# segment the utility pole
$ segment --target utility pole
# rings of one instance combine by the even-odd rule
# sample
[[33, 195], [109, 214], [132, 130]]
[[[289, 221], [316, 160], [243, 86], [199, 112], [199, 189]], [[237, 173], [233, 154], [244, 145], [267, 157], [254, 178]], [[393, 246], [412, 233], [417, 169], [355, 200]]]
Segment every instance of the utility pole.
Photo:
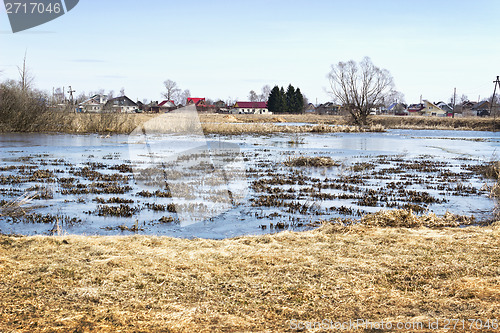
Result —
[[71, 89], [73, 88], [70, 86], [69, 85], [69, 89], [68, 91], [70, 99], [71, 105], [73, 105], [73, 93], [76, 91]]
[[453, 102], [452, 113], [452, 118], [454, 118], [455, 114], [456, 97], [456, 88], [454, 88]]
[[497, 76], [495, 81], [493, 81], [494, 85], [494, 90], [490, 107], [490, 116], [493, 112], [494, 120], [494, 131], [496, 131], [496, 111], [494, 108], [495, 101], [495, 97], [497, 84], [500, 90], [500, 76]]

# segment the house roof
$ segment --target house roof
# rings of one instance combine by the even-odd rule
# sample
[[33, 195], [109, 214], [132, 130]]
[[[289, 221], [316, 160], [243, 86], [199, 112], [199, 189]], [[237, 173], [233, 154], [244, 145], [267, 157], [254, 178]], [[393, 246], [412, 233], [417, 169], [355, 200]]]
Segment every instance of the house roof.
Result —
[[337, 108], [341, 106], [336, 104], [335, 104], [332, 102], [328, 102], [323, 104], [322, 104], [317, 107], [318, 108]]
[[394, 109], [398, 104], [399, 103], [393, 103], [386, 109], [390, 110]]
[[446, 110], [445, 110], [441, 107], [427, 100], [423, 100], [427, 105], [428, 107], [433, 109], [434, 112], [434, 109], [432, 108], [436, 108], [438, 110], [442, 110], [440, 111], [446, 112]]
[[236, 108], [267, 108], [267, 102], [236, 102], [234, 106]]
[[91, 99], [86, 100], [79, 104], [82, 105], [100, 105], [99, 100], [94, 98], [89, 98]]
[[187, 98], [187, 104], [191, 104], [190, 103], [197, 105], [202, 101], [205, 101], [205, 98]]
[[489, 109], [490, 107], [490, 103], [487, 101], [482, 101], [480, 102], [475, 104], [472, 108], [474, 110], [485, 109]]
[[421, 111], [424, 107], [424, 105], [422, 104], [412, 104], [408, 106], [408, 111]]
[[131, 100], [131, 99], [126, 96], [121, 96], [108, 100], [108, 103], [107, 101], [106, 106], [112, 105], [127, 106], [137, 106], [137, 104]]
[[163, 106], [170, 107], [171, 107], [175, 106], [175, 102], [171, 100], [165, 100], [163, 101], [157, 105], [161, 107]]

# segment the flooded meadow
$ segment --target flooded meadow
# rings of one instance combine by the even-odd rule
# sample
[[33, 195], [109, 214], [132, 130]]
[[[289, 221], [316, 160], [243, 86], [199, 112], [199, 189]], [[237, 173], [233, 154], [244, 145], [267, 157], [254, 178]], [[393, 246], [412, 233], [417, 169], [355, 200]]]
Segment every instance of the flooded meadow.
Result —
[[43, 234], [127, 235], [133, 234], [164, 235], [188, 238], [198, 237], [218, 239], [243, 235], [269, 233], [285, 230], [304, 230], [317, 227], [321, 221], [339, 217], [357, 219], [365, 214], [387, 209], [403, 208], [421, 214], [433, 212], [439, 215], [448, 212], [462, 216], [462, 225], [483, 224], [491, 220], [495, 202], [489, 196], [490, 181], [479, 172], [481, 165], [497, 159], [500, 136], [493, 132], [415, 130], [389, 130], [375, 133], [288, 133], [198, 136], [161, 134], [144, 136], [140, 134], [111, 136], [55, 134], [0, 134], [0, 203], [3, 208], [0, 223], [0, 233], [30, 235]]

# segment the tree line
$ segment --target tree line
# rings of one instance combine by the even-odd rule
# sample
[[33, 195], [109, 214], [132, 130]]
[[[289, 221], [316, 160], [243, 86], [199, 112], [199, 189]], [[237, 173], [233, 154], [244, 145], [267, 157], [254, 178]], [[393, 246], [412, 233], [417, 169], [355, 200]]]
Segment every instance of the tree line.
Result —
[[285, 92], [284, 88], [276, 86], [272, 89], [269, 95], [267, 106], [269, 111], [275, 113], [283, 113], [298, 114], [303, 112], [304, 106], [304, 97], [301, 92], [299, 87], [296, 89], [290, 84]]

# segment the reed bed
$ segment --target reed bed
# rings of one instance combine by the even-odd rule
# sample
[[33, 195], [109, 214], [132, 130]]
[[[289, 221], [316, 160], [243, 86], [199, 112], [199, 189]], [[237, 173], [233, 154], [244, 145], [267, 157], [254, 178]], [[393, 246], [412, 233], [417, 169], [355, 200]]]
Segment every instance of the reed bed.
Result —
[[363, 216], [359, 223], [366, 226], [387, 227], [399, 227], [410, 228], [427, 227], [431, 228], [454, 227], [472, 225], [476, 223], [475, 217], [470, 217], [457, 215], [447, 212], [442, 216], [439, 216], [433, 213], [429, 213], [424, 215], [417, 215], [412, 210], [398, 209], [394, 210], [384, 210]]
[[375, 125], [362, 128], [357, 126], [341, 125], [335, 126], [331, 126], [323, 124], [313, 125], [290, 126], [286, 125], [278, 125], [270, 123], [245, 123], [241, 124], [229, 123], [203, 123], [202, 125], [204, 134], [242, 135], [240, 134], [261, 134], [284, 133], [345, 133], [368, 132], [382, 132], [385, 130], [383, 126], [379, 125]]
[[490, 191], [490, 196], [498, 201], [495, 208], [495, 215], [497, 219], [500, 219], [500, 161], [492, 161], [484, 166], [484, 167], [481, 171], [485, 176], [495, 181], [493, 185], [491, 186]]
[[[204, 124], [203, 128], [209, 133], [231, 134], [258, 133], [265, 134], [279, 132], [291, 133], [304, 132], [343, 132], [382, 131], [389, 128], [406, 129], [466, 130], [489, 131], [500, 130], [500, 122], [490, 118], [455, 118], [412, 116], [370, 116], [368, 125], [361, 129], [350, 125], [349, 118], [344, 116], [303, 114], [299, 115], [234, 115], [212, 114], [199, 114], [200, 121]], [[30, 122], [30, 126], [26, 127], [27, 132], [95, 133], [121, 133], [126, 134], [130, 133], [139, 126], [161, 115], [155, 114], [102, 114], [55, 112], [47, 112], [42, 116]], [[271, 126], [277, 123], [288, 123], [286, 122], [316, 124], [315, 129], [298, 126]], [[20, 131], [18, 129], [13, 129], [0, 121], [0, 132]], [[232, 128], [231, 123], [238, 127]], [[333, 127], [324, 125], [338, 125]], [[268, 126], [259, 125], [257, 124], [267, 124]], [[257, 126], [249, 126], [253, 124]]]
[[[466, 130], [489, 131], [500, 130], [500, 121], [496, 121], [490, 117], [481, 118], [477, 117], [452, 118], [448, 117], [410, 116], [382, 116], [370, 116], [368, 119], [369, 125], [379, 125], [385, 128], [410, 129], [429, 129], [452, 130]], [[344, 116], [332, 115], [301, 114], [297, 115], [233, 115], [201, 114], [200, 119], [204, 122], [226, 122], [227, 117], [231, 117], [231, 122], [258, 123], [275, 123], [280, 122], [284, 123], [288, 122], [318, 124], [341, 125], [348, 125], [350, 121], [349, 117]]]
[[6, 216], [13, 217], [18, 217], [26, 215], [27, 211], [31, 210], [33, 207], [28, 206], [31, 202], [38, 194], [37, 192], [28, 192], [30, 193], [25, 193], [19, 197], [0, 205], [0, 217]]
[[317, 230], [299, 233], [287, 231], [271, 235], [243, 237], [223, 240], [190, 240], [147, 236], [113, 237], [60, 236], [52, 237], [22, 237], [0, 236], [0, 331], [17, 332], [290, 332], [292, 323], [329, 320], [342, 322], [359, 319], [374, 321], [426, 323], [438, 319], [498, 319], [500, 315], [500, 226], [456, 228], [391, 228], [360, 224], [341, 227], [338, 223], [326, 223]]

